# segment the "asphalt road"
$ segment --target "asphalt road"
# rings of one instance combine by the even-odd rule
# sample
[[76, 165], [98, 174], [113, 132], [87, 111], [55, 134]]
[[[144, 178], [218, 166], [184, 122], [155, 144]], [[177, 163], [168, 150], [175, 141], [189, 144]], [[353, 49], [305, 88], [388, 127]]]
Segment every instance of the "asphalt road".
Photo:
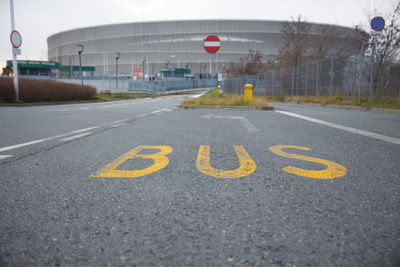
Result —
[[0, 266], [185, 266], [189, 265], [200, 266], [400, 266], [400, 142], [400, 116], [290, 104], [272, 104], [280, 111], [186, 110], [176, 108], [181, 97], [171, 97], [122, 102], [10, 108], [0, 107]]

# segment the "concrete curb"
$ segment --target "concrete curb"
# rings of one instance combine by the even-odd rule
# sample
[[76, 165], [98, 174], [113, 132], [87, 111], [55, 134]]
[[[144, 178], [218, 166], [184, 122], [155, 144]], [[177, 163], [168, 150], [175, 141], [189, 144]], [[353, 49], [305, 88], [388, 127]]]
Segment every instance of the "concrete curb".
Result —
[[180, 105], [177, 107], [184, 109], [210, 109], [229, 110], [274, 110], [274, 108], [270, 106], [224, 106], [206, 105]]

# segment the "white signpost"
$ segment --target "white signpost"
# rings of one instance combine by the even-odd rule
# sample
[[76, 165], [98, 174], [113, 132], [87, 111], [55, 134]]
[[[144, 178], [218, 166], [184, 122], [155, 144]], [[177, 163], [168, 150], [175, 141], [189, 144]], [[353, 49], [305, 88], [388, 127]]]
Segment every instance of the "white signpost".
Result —
[[19, 93], [18, 76], [18, 72], [17, 55], [21, 55], [21, 51], [19, 48], [22, 44], [22, 38], [18, 31], [15, 30], [14, 13], [14, 7], [13, 0], [10, 0], [10, 5], [11, 25], [11, 31], [10, 40], [12, 45], [13, 63], [13, 71], [15, 94], [15, 101], [19, 103]]

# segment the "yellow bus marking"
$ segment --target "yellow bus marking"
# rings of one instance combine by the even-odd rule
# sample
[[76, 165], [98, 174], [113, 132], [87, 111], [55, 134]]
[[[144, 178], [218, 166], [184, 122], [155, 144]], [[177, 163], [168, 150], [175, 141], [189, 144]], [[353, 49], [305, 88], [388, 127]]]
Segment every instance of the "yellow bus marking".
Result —
[[213, 168], [210, 163], [210, 146], [206, 145], [200, 145], [196, 165], [197, 169], [204, 174], [214, 177], [219, 178], [240, 178], [249, 175], [255, 171], [256, 167], [255, 163], [246, 151], [243, 146], [233, 146], [236, 153], [240, 163], [240, 167], [234, 170], [226, 171]]
[[[140, 177], [153, 173], [160, 170], [164, 168], [168, 165], [169, 160], [166, 156], [173, 151], [172, 147], [168, 146], [138, 146], [123, 155], [112, 162], [108, 164], [99, 171], [92, 175], [92, 177], [99, 177], [120, 178], [125, 177], [129, 178]], [[134, 159], [139, 158], [150, 159], [154, 160], [154, 164], [144, 169], [138, 170], [116, 170], [116, 168], [129, 159]], [[147, 149], [159, 149], [160, 152], [152, 154], [137, 154], [141, 151]]]
[[276, 145], [269, 148], [269, 150], [275, 154], [279, 155], [283, 157], [290, 158], [312, 162], [321, 164], [327, 166], [327, 168], [323, 170], [318, 171], [314, 170], [309, 170], [298, 168], [293, 166], [289, 166], [281, 169], [284, 171], [295, 175], [312, 178], [319, 179], [329, 179], [338, 178], [346, 175], [347, 171], [345, 167], [341, 165], [334, 162], [322, 159], [295, 154], [283, 152], [282, 149], [289, 148], [299, 149], [301, 150], [308, 151], [311, 149], [307, 147], [296, 146], [290, 145]]

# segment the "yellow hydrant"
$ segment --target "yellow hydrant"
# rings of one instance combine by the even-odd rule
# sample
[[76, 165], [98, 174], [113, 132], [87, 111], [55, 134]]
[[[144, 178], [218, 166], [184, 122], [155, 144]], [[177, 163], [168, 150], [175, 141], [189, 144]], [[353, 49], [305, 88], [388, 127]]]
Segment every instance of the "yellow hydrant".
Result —
[[253, 100], [253, 85], [251, 84], [246, 84], [244, 87], [244, 103], [247, 104], [252, 102]]

